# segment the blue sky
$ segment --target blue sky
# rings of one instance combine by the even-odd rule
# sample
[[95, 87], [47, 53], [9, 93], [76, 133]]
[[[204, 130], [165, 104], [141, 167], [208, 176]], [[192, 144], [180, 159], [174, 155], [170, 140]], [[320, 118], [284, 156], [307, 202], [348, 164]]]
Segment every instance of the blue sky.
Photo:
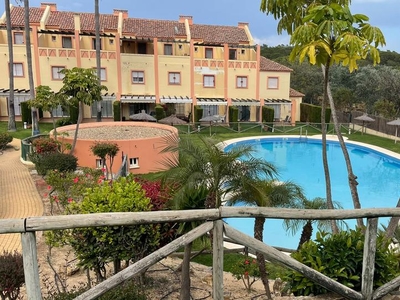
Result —
[[[194, 22], [198, 24], [229, 25], [236, 26], [238, 22], [248, 22], [253, 36], [258, 44], [265, 44], [272, 46], [289, 43], [289, 38], [285, 35], [278, 35], [276, 29], [277, 23], [272, 16], [267, 16], [259, 11], [260, 0], [247, 0], [243, 1], [233, 0], [203, 0], [199, 1], [189, 0], [121, 0], [117, 1], [107, 0], [99, 0], [101, 13], [112, 13], [114, 8], [127, 9], [130, 17], [143, 18], [173, 20], [178, 20], [179, 15], [190, 15], [194, 17]], [[361, 13], [367, 15], [370, 19], [371, 25], [379, 27], [384, 33], [386, 40], [386, 46], [381, 50], [391, 50], [400, 53], [400, 7], [399, 0], [352, 0], [351, 9], [353, 13]], [[30, 6], [39, 6], [41, 2], [56, 2], [59, 10], [64, 10], [82, 12], [94, 12], [94, 1], [83, 0], [54, 0], [50, 1], [30, 0]], [[10, 0], [15, 6], [16, 0]]]

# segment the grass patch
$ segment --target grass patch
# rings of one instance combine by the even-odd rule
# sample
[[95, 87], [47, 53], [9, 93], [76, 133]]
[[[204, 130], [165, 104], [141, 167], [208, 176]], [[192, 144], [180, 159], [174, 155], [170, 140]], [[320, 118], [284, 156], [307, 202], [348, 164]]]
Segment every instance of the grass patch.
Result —
[[[16, 122], [17, 131], [15, 132], [9, 132], [9, 134], [15, 138], [20, 139], [24, 139], [28, 137], [32, 136], [32, 128], [26, 129], [23, 128], [23, 123], [21, 122]], [[53, 128], [53, 127], [52, 123], [44, 123], [40, 122], [39, 125], [39, 129], [41, 134], [48, 134]], [[8, 132], [8, 122], [0, 122], [0, 132]]]

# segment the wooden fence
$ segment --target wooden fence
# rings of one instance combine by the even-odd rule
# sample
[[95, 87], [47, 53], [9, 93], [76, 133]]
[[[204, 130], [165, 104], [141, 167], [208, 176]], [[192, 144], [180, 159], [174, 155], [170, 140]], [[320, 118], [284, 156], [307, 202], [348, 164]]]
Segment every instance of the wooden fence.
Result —
[[[241, 244], [264, 254], [266, 259], [278, 262], [301, 273], [325, 288], [348, 299], [367, 300], [379, 299], [400, 286], [400, 276], [373, 291], [373, 280], [378, 222], [378, 217], [400, 217], [400, 208], [361, 209], [353, 210], [317, 210], [283, 209], [252, 207], [221, 207], [217, 209], [212, 209], [177, 211], [140, 212], [132, 213], [109, 213], [76, 215], [32, 217], [23, 219], [6, 219], [0, 220], [0, 234], [13, 233], [21, 233], [25, 277], [28, 300], [42, 300], [37, 259], [36, 232], [41, 231], [88, 227], [148, 224], [171, 222], [204, 221], [201, 225], [111, 277], [82, 294], [74, 299], [95, 299], [130, 278], [141, 273], [149, 267], [188, 243], [212, 230], [213, 234], [213, 299], [218, 300], [224, 299], [223, 276], [223, 240], [225, 236]], [[291, 219], [338, 220], [362, 218], [367, 218], [367, 222], [364, 246], [361, 291], [355, 291], [302, 264], [272, 247], [250, 237], [224, 223], [222, 219], [233, 218], [248, 218], [261, 217], [279, 219]]]

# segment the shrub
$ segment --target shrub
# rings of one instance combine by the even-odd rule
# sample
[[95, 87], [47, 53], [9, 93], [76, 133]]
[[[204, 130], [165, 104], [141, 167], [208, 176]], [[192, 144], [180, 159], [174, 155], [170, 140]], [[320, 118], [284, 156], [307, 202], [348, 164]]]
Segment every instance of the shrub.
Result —
[[24, 271], [23, 266], [23, 260], [22, 255], [17, 252], [12, 253], [4, 251], [0, 258], [0, 291], [2, 299], [18, 299], [20, 291], [21, 286], [25, 283]]
[[54, 153], [49, 153], [43, 154], [33, 153], [29, 155], [30, 160], [34, 163], [38, 174], [42, 176], [45, 176], [49, 170], [57, 170], [60, 172], [71, 172], [77, 170], [77, 158], [70, 154], [56, 152]]
[[28, 102], [22, 102], [20, 103], [21, 109], [21, 120], [22, 122], [26, 122], [28, 124], [32, 124], [32, 117], [31, 110], [28, 104]]
[[121, 121], [121, 102], [119, 101], [114, 101], [113, 104], [113, 117], [114, 121]]
[[71, 118], [63, 118], [58, 120], [57, 119], [56, 126], [59, 127], [68, 125], [72, 125], [74, 123], [69, 119]]
[[254, 258], [248, 256], [244, 256], [244, 258], [237, 261], [237, 263], [232, 266], [232, 268], [231, 272], [238, 280], [242, 280], [243, 283], [247, 291], [249, 292], [251, 291], [251, 287], [257, 280], [260, 276], [259, 269], [257, 262]]
[[32, 145], [35, 149], [35, 152], [39, 154], [41, 154], [54, 153], [58, 151], [58, 142], [51, 138], [47, 138], [41, 137], [43, 138], [39, 138], [32, 141]]
[[[364, 234], [359, 230], [351, 230], [347, 231], [343, 231], [338, 234], [317, 233], [316, 240], [305, 243], [298, 252], [292, 254], [292, 257], [304, 264], [340, 283], [357, 291], [361, 291], [361, 280], [363, 256], [364, 238]], [[393, 279], [400, 274], [400, 270], [398, 262], [398, 256], [394, 251], [389, 248], [390, 241], [381, 234], [377, 239], [377, 245], [375, 261], [374, 284], [374, 289]], [[288, 288], [297, 296], [301, 295], [306, 296], [312, 294], [316, 295], [327, 293], [327, 290], [295, 271], [288, 271], [285, 279], [288, 283]]]
[[3, 149], [5, 149], [8, 143], [12, 142], [13, 138], [9, 133], [3, 132], [1, 133], [0, 134], [0, 152]]
[[159, 120], [165, 117], [165, 112], [164, 107], [160, 105], [156, 105], [155, 110], [155, 116], [157, 120]]
[[230, 124], [230, 125], [234, 130], [238, 130], [238, 119], [239, 111], [237, 107], [235, 106], [230, 106], [229, 109], [229, 122], [233, 124]]

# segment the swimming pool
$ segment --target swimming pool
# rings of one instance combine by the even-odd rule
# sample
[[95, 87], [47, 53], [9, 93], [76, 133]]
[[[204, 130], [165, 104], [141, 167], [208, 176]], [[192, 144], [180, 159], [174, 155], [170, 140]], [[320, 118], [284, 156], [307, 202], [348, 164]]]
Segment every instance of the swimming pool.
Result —
[[[264, 137], [226, 141], [225, 151], [244, 144], [253, 146], [254, 151], [253, 155], [258, 158], [262, 158], [273, 163], [279, 170], [279, 179], [292, 181], [302, 186], [308, 199], [319, 197], [325, 198], [325, 180], [322, 159], [321, 140], [316, 138], [284, 137]], [[400, 196], [400, 156], [396, 154], [377, 147], [371, 147], [360, 143], [346, 142], [354, 173], [358, 178], [358, 192], [362, 208], [395, 207]], [[327, 140], [327, 147], [332, 189], [332, 200], [338, 202], [345, 208], [352, 209], [353, 205], [348, 181], [347, 171], [341, 148], [337, 141]], [[264, 241], [270, 245], [294, 249], [297, 248], [301, 230], [294, 236], [286, 232], [282, 226], [282, 220], [267, 219], [265, 224]], [[252, 236], [253, 234], [254, 219], [229, 219], [228, 223], [234, 227]], [[354, 228], [355, 220], [346, 220], [347, 224]], [[387, 220], [380, 219], [380, 223], [387, 225]]]

